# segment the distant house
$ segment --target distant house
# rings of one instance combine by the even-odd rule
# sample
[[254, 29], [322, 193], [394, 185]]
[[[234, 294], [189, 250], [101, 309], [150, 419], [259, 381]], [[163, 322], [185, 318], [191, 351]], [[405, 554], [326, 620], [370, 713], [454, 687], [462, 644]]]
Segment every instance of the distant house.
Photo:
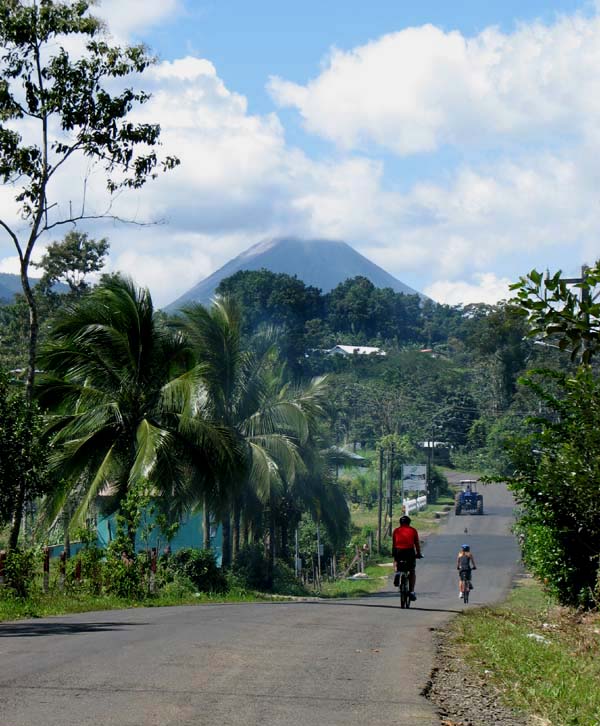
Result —
[[356, 355], [368, 355], [385, 356], [386, 352], [377, 347], [344, 345], [337, 345], [326, 352], [330, 355], [341, 355], [346, 357]]

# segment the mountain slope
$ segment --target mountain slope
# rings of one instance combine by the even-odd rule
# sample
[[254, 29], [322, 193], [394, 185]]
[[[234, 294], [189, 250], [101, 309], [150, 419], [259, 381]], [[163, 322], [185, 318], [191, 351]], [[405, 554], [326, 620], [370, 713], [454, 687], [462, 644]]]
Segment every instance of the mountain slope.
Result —
[[20, 292], [22, 291], [20, 277], [17, 275], [6, 273], [0, 273], [0, 301], [5, 303], [11, 301], [16, 293]]
[[[16, 294], [22, 293], [22, 289], [20, 276], [16, 274], [4, 273], [0, 273], [0, 304], [7, 304], [12, 303]], [[62, 283], [57, 283], [52, 287], [53, 291], [60, 293], [65, 293], [69, 290], [68, 286]], [[33, 288], [39, 282], [39, 278], [28, 278]]]
[[273, 272], [296, 276], [306, 284], [320, 288], [324, 293], [328, 292], [346, 279], [361, 276], [368, 278], [378, 288], [391, 287], [394, 291], [409, 294], [420, 294], [394, 277], [359, 253], [345, 242], [326, 240], [302, 240], [290, 238], [281, 238], [256, 244], [227, 263], [222, 267], [200, 282], [168, 306], [167, 310], [174, 310], [189, 302], [209, 303], [222, 280], [241, 270], [255, 270], [266, 269]]

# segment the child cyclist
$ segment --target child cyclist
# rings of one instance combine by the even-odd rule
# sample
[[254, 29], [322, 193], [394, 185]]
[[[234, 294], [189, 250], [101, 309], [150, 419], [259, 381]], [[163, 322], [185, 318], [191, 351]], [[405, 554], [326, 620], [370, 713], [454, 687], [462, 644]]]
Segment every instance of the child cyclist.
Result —
[[457, 556], [457, 569], [459, 573], [459, 598], [463, 598], [463, 593], [466, 588], [473, 589], [471, 582], [471, 571], [477, 569], [469, 544], [463, 544]]

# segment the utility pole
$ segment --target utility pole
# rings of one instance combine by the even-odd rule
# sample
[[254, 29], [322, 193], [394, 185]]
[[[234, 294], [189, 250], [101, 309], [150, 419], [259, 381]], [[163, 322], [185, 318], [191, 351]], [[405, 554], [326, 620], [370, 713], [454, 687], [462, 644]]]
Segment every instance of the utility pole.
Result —
[[435, 428], [432, 424], [429, 451], [428, 479], [428, 485], [427, 489], [429, 502], [427, 503], [432, 503], [433, 499], [432, 481], [433, 469], [433, 459], [435, 442], [434, 440], [435, 432]]
[[392, 442], [389, 460], [389, 512], [388, 510], [389, 518], [389, 531], [390, 536], [393, 528], [392, 524], [393, 514], [393, 482], [394, 452], [394, 446]]
[[321, 580], [321, 551], [320, 530], [320, 526], [318, 521], [317, 524], [316, 530], [317, 540], [317, 564], [319, 583], [319, 587]]
[[383, 448], [380, 449], [379, 466], [379, 483], [378, 506], [378, 518], [377, 541], [377, 548], [378, 554], [381, 554], [382, 530], [382, 509], [383, 487], [383, 459], [384, 457]]

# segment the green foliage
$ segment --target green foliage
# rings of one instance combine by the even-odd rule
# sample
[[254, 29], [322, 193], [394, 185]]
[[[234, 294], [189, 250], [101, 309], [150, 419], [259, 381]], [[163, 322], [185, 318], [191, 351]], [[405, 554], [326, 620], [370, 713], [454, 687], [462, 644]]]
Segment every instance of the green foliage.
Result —
[[10, 522], [16, 511], [20, 496], [24, 496], [24, 501], [31, 501], [36, 497], [48, 491], [50, 483], [46, 476], [46, 463], [47, 451], [40, 441], [42, 421], [36, 407], [28, 407], [21, 389], [10, 387], [6, 376], [0, 371], [0, 526]]
[[273, 273], [266, 270], [257, 271], [241, 271], [222, 281], [217, 289], [217, 295], [235, 298], [244, 310], [244, 334], [250, 336], [262, 326], [275, 326], [283, 329], [285, 334], [281, 341], [283, 357], [294, 372], [298, 370], [298, 361], [303, 358], [305, 345], [304, 336], [304, 328], [306, 321], [321, 316], [323, 304], [319, 289], [304, 284], [300, 279], [284, 274]]
[[191, 548], [186, 548], [178, 551], [161, 563], [161, 575], [169, 581], [185, 584], [185, 580], [189, 581], [197, 592], [218, 593], [226, 592], [228, 588], [226, 579], [221, 569], [217, 565], [214, 553], [210, 550], [199, 550]]
[[105, 551], [96, 545], [96, 534], [90, 528], [82, 528], [76, 533], [75, 538], [83, 543], [83, 548], [77, 553], [76, 557], [69, 560], [69, 579], [72, 581], [77, 564], [79, 561], [81, 569], [81, 580], [79, 584], [79, 588], [93, 595], [100, 595], [103, 585], [105, 565], [104, 565]]
[[275, 563], [273, 575], [273, 583], [272, 592], [278, 594], [293, 595], [297, 596], [306, 595], [307, 591], [298, 580], [292, 567], [281, 559], [277, 559]]
[[[54, 182], [69, 171], [68, 163], [77, 158], [86, 159], [89, 167], [98, 166], [103, 169], [109, 195], [122, 188], [139, 188], [162, 167], [165, 171], [179, 164], [177, 158], [167, 157], [161, 163], [155, 151], [161, 133], [157, 124], [134, 123], [129, 112], [149, 99], [149, 95], [129, 87], [114, 93], [115, 81], [133, 74], [141, 74], [153, 61], [142, 46], [120, 48], [110, 46], [99, 37], [104, 25], [89, 14], [90, 2], [0, 0], [0, 180], [14, 189], [18, 223], [0, 218], [1, 228], [11, 240], [19, 257], [22, 286], [29, 314], [26, 377], [26, 404], [33, 401], [39, 328], [38, 304], [29, 282], [29, 267], [38, 239], [58, 226], [87, 218], [89, 214], [85, 207], [85, 179], [81, 179], [80, 204], [73, 212], [71, 187], [68, 205], [55, 197], [55, 191], [66, 186]], [[19, 488], [10, 540], [14, 548], [18, 541], [26, 492], [23, 480]], [[74, 46], [78, 49], [72, 57], [67, 49]]]
[[[126, 119], [131, 108], [148, 100], [148, 94], [127, 89], [113, 96], [108, 90], [111, 79], [142, 73], [153, 61], [142, 46], [112, 48], [96, 38], [103, 26], [88, 13], [90, 2], [73, 3], [46, 1], [40, 5], [17, 0], [3, 0], [0, 6], [0, 42], [4, 51], [2, 56], [3, 84], [0, 100], [0, 117], [4, 122], [21, 119], [26, 116], [44, 125], [52, 118], [57, 124], [61, 135], [50, 144], [45, 138], [38, 144], [29, 144], [9, 125], [0, 127], [0, 174], [5, 182], [17, 177], [23, 185], [17, 200], [21, 203], [24, 219], [33, 219], [46, 198], [40, 194], [62, 162], [77, 152], [102, 163], [107, 174], [107, 184], [111, 191], [124, 187], [140, 187], [160, 164], [155, 152], [147, 150], [158, 142], [160, 130], [156, 125], [132, 123]], [[80, 58], [71, 58], [60, 39], [70, 35], [87, 38], [86, 53]], [[178, 162], [168, 157], [163, 164], [168, 169]], [[43, 153], [47, 143], [53, 153], [48, 160]], [[143, 153], [135, 153], [142, 145], [146, 147]]]
[[160, 596], [167, 600], [171, 599], [176, 601], [187, 599], [198, 591], [191, 579], [179, 573], [175, 573], [172, 577], [162, 584], [160, 591]]
[[29, 595], [34, 583], [36, 571], [36, 565], [38, 560], [37, 553], [33, 550], [19, 550], [13, 549], [8, 552], [6, 556], [5, 569], [5, 586], [19, 598], [25, 598]]
[[515, 438], [511, 448], [511, 456], [515, 472], [509, 482], [525, 512], [521, 524], [525, 535], [525, 558], [534, 573], [549, 584], [564, 604], [590, 606], [597, 594], [600, 559], [600, 462], [596, 453], [600, 450], [600, 383], [589, 367], [582, 367], [572, 376], [544, 371], [533, 372], [524, 382], [536, 391], [550, 415], [532, 420], [535, 429], [530, 436]]
[[52, 286], [59, 282], [64, 282], [68, 285], [72, 295], [79, 296], [89, 289], [89, 284], [85, 278], [89, 273], [98, 272], [103, 268], [110, 245], [106, 239], [97, 240], [89, 238], [87, 234], [76, 231], [69, 231], [61, 242], [54, 242], [49, 245], [39, 263], [34, 264], [44, 272], [39, 284], [45, 294], [50, 294]]
[[233, 562], [231, 570], [231, 582], [235, 587], [262, 592], [269, 591], [275, 593], [293, 595], [302, 595], [307, 593], [298, 581], [292, 568], [286, 563], [279, 559], [275, 561], [272, 576], [270, 571], [268, 555], [266, 555], [263, 546], [257, 543], [248, 545], [240, 549]]
[[[600, 643], [597, 618], [557, 607], [538, 584], [530, 580], [513, 590], [507, 603], [495, 608], [477, 608], [453, 621], [453, 638], [447, 646], [454, 652], [460, 652], [474, 670], [474, 680], [484, 678], [489, 687], [496, 689], [507, 703], [523, 713], [522, 723], [549, 723], [564, 726], [596, 726], [600, 712], [600, 691], [597, 686], [600, 679], [600, 661], [597, 656]], [[540, 640], [532, 638], [532, 634], [539, 636]]]
[[263, 591], [271, 588], [271, 579], [268, 558], [265, 554], [263, 546], [257, 543], [247, 545], [241, 548], [234, 559], [231, 570], [236, 583], [249, 589]]
[[144, 573], [142, 560], [129, 555], [126, 549], [120, 546], [121, 543], [117, 537], [107, 548], [104, 569], [104, 587], [107, 594], [132, 601], [143, 599], [146, 593], [144, 586]]
[[169, 501], [175, 505], [189, 499], [188, 466], [193, 455], [197, 470], [210, 473], [230, 451], [230, 441], [222, 430], [215, 428], [199, 408], [192, 417], [190, 406], [197, 384], [196, 376], [188, 373], [193, 364], [181, 336], [167, 327], [155, 311], [148, 291], [136, 288], [131, 281], [120, 277], [110, 277], [81, 299], [67, 303], [56, 318], [42, 353], [44, 371], [39, 388], [39, 399], [53, 415], [51, 439], [54, 448], [51, 464], [67, 481], [73, 494], [78, 493], [78, 507], [74, 520], [80, 521], [100, 490], [110, 483], [113, 492], [112, 511], [118, 510], [128, 491], [138, 487], [138, 494], [152, 487], [158, 497], [166, 489], [169, 493]]
[[600, 349], [600, 304], [598, 294], [594, 294], [595, 287], [600, 284], [600, 260], [593, 267], [585, 269], [583, 275], [574, 286], [565, 281], [560, 271], [546, 277], [536, 270], [523, 277], [510, 288], [516, 291], [515, 303], [523, 316], [528, 320], [530, 326], [529, 335], [546, 339], [557, 344], [561, 350], [570, 351], [572, 360], [579, 360], [586, 365]]

